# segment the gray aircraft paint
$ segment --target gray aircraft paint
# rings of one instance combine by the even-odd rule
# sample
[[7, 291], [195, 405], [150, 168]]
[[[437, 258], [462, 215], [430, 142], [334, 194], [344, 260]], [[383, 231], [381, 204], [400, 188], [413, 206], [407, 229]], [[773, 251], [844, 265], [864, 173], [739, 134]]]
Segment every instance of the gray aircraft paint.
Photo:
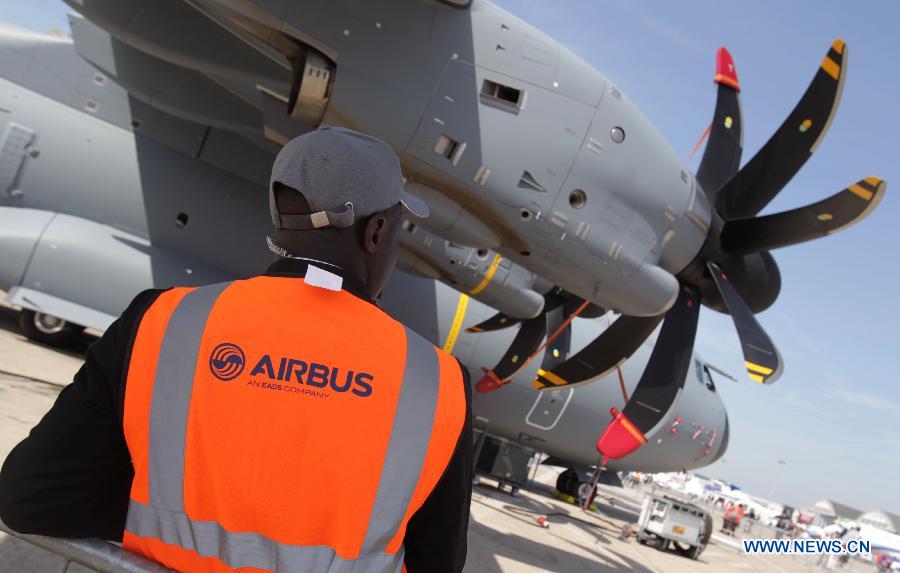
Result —
[[[0, 193], [0, 287], [11, 288], [14, 301], [83, 324], [104, 328], [140, 289], [178, 284], [204, 284], [259, 272], [271, 259], [261, 239], [270, 227], [263, 197], [272, 143], [176, 117], [135, 98], [77, 55], [68, 41], [4, 28], [0, 36], [0, 134], [14, 123], [30, 129], [36, 137], [13, 176], [15, 193]], [[523, 434], [535, 438], [546, 452], [579, 466], [596, 462], [595, 441], [608, 420], [607, 408], [624, 404], [616, 374], [559, 395], [537, 392], [529, 386], [540, 356], [507, 387], [476, 399], [475, 414], [490, 419], [491, 430], [516, 440]], [[669, 413], [650, 437], [650, 444], [612, 467], [651, 470], [690, 468], [708, 464], [724, 450], [726, 414], [718, 396], [692, 377]], [[432, 341], [442, 345], [451, 327], [459, 294], [445, 285], [395, 272], [384, 300], [386, 308]], [[429, 186], [446, 185], [465, 200], [475, 190], [482, 197], [511, 191], [497, 183], [502, 173], [514, 175], [512, 198], [536, 192], [515, 187], [523, 168], [504, 167], [500, 154], [484, 186], [460, 180], [404, 152], [404, 167]], [[549, 237], [558, 244], [561, 226], [544, 213], [523, 224], [518, 209], [492, 220], [494, 207], [468, 211], [500, 235], [505, 244], [516, 245], [518, 228], [532, 247]], [[453, 351], [478, 378], [481, 366], [492, 366], [514, 336], [515, 328], [494, 333], [460, 334]], [[419, 125], [444, 70], [421, 73], [408, 92], [422, 94], [421, 107], [395, 110], [410, 121], [399, 121], [381, 135], [388, 140], [398, 132], [401, 152]], [[458, 166], [468, 157], [481, 157], [491, 134], [486, 113], [512, 114], [475, 101], [479, 122], [471, 127], [477, 136], [467, 147]], [[473, 22], [467, 13], [418, 3], [422, 18], [440, 16], [435, 34], [450, 37], [454, 22]], [[540, 259], [540, 269], [574, 264], [568, 246], [533, 252], [527, 263]], [[650, 352], [647, 346], [622, 367], [627, 391], [633, 390]], [[609, 96], [567, 85], [561, 96], [591, 109]], [[573, 351], [595, 337], [603, 324], [578, 318], [573, 331]], [[539, 99], [530, 92], [550, 87], [556, 76], [528, 76], [526, 111]], [[554, 47], [557, 74], [588, 72], [569, 61], [566, 50]], [[495, 311], [471, 300], [463, 327], [472, 326]], [[712, 429], [718, 433], [711, 454], [701, 456]], [[531, 173], [543, 187], [555, 185], [535, 168]], [[389, 90], [391, 77], [369, 94], [374, 106], [380, 89]], [[684, 418], [678, 433], [667, 432], [675, 415]], [[621, 229], [631, 236], [633, 218], [625, 214]], [[360, 81], [366, 76], [340, 72], [342, 81]], [[456, 58], [473, 60], [471, 45]], [[190, 217], [186, 225], [177, 224], [182, 212]], [[693, 440], [692, 423], [704, 430]], [[409, 41], [423, 42], [424, 35], [411, 34]], [[484, 61], [485, 71], [503, 65]], [[575, 172], [580, 160], [573, 155], [571, 173]], [[328, 53], [328, 42], [320, 40], [318, 48]], [[576, 282], [584, 278], [579, 271], [569, 278]], [[622, 215], [618, 206], [606, 218]], [[552, 207], [549, 195], [540, 199]]]
[[[436, 2], [383, 1], [360, 4], [314, 1], [275, 6], [268, 3], [196, 0], [192, 3], [209, 12], [230, 12], [232, 24], [270, 26], [271, 34], [286, 33], [333, 57], [337, 71], [324, 123], [342, 123], [380, 136], [400, 152], [409, 178], [433, 185], [466, 206], [503, 238], [501, 253], [536, 273], [600, 305], [635, 314], [656, 314], [673, 302], [677, 286], [670, 274], [680, 269], [658, 267], [665, 251], [675, 249], [679, 252], [664, 259], [668, 266], [690, 260], [705, 236], [680, 223], [690, 202], [694, 185], [669, 146], [641, 113], [605, 78], [544, 34], [486, 2], [476, 2], [466, 11]], [[524, 88], [527, 102], [512, 126], [514, 138], [495, 128], [497, 121], [509, 121], [511, 114], [480, 102], [475, 96], [486, 76], [502, 83], [509, 76]], [[466, 148], [452, 163], [433, 152], [435, 139], [445, 133]], [[590, 209], [573, 210], [566, 199], [574, 183], [586, 188]], [[525, 169], [536, 175], [546, 191], [523, 191], [516, 185]], [[610, 140], [611, 127], [623, 127], [627, 137], [620, 145]], [[492, 171], [482, 185], [472, 181], [483, 167]], [[553, 142], [553, 153], [540, 153], [543, 141]], [[672, 230], [686, 234], [673, 242]], [[642, 159], [652, 155], [656, 160], [649, 166]]]

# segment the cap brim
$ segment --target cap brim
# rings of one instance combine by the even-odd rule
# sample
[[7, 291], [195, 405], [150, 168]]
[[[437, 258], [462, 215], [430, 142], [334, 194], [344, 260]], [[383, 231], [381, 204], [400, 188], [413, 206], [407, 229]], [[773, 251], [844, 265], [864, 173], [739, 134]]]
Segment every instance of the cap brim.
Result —
[[429, 209], [427, 203], [421, 199], [405, 191], [402, 191], [400, 201], [405, 210], [417, 217], [422, 218], [428, 217], [429, 213]]

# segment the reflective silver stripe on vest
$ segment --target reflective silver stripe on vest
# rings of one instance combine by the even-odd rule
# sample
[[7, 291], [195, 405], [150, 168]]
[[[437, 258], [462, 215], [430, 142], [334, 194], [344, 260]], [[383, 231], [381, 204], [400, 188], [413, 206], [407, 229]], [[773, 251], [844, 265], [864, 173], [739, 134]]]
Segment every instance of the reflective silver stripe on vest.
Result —
[[259, 534], [243, 532], [239, 533], [227, 531], [216, 522], [191, 520], [182, 512], [175, 512], [138, 503], [132, 500], [129, 507], [126, 529], [134, 535], [159, 539], [166, 543], [184, 548], [206, 557], [215, 557], [232, 568], [246, 567], [278, 572], [343, 573], [399, 573], [402, 569], [404, 552], [402, 548], [397, 554], [389, 555], [382, 552], [354, 560], [345, 560], [336, 555], [332, 548], [323, 546], [301, 546], [279, 543]]
[[161, 346], [154, 383], [149, 424], [149, 506], [130, 500], [125, 530], [136, 536], [154, 538], [208, 557], [216, 557], [231, 568], [251, 567], [271, 571], [298, 571], [314, 573], [400, 573], [403, 563], [403, 547], [394, 555], [386, 554], [387, 545], [400, 527], [419, 479], [429, 445], [438, 396], [440, 368], [435, 348], [414, 332], [406, 328], [407, 353], [402, 383], [380, 480], [359, 559], [347, 560], [337, 556], [332, 548], [321, 546], [302, 546], [280, 543], [256, 533], [227, 531], [218, 523], [210, 521], [193, 521], [184, 512], [184, 472], [188, 414], [198, 356], [207, 319], [218, 297], [230, 282], [196, 289], [184, 297], [172, 313]]
[[202, 337], [210, 311], [221, 293], [231, 283], [227, 282], [194, 289], [183, 297], [170, 317], [159, 352], [153, 386], [149, 426], [149, 498], [154, 505], [172, 510], [183, 511], [183, 484], [186, 429], [194, 376]]
[[420, 476], [430, 439], [438, 393], [439, 364], [435, 348], [424, 339], [406, 327], [407, 355], [402, 384], [384, 464], [368, 528], [361, 553], [366, 554], [386, 546], [397, 532], [406, 513], [412, 495]]

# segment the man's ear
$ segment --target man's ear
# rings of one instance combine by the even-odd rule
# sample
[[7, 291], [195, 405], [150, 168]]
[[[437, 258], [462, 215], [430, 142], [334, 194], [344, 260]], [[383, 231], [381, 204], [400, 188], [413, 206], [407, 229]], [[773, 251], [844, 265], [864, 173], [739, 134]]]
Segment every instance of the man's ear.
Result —
[[377, 213], [369, 218], [365, 226], [363, 237], [363, 246], [366, 252], [370, 254], [376, 253], [387, 229], [387, 219], [383, 213]]

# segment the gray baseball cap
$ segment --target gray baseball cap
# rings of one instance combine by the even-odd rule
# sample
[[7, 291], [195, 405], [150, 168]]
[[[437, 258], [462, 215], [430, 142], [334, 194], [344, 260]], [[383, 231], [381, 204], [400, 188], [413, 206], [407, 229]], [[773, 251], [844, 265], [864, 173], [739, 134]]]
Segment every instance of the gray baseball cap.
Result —
[[[388, 145], [378, 139], [346, 128], [325, 126], [290, 140], [276, 156], [270, 180], [269, 198], [271, 215], [276, 229], [302, 230], [326, 227], [349, 227], [356, 221], [400, 203], [409, 212], [418, 217], [427, 217], [429, 212], [426, 202], [405, 192], [399, 160]], [[310, 205], [311, 214], [280, 214], [274, 198], [274, 183], [281, 183], [300, 192]]]

